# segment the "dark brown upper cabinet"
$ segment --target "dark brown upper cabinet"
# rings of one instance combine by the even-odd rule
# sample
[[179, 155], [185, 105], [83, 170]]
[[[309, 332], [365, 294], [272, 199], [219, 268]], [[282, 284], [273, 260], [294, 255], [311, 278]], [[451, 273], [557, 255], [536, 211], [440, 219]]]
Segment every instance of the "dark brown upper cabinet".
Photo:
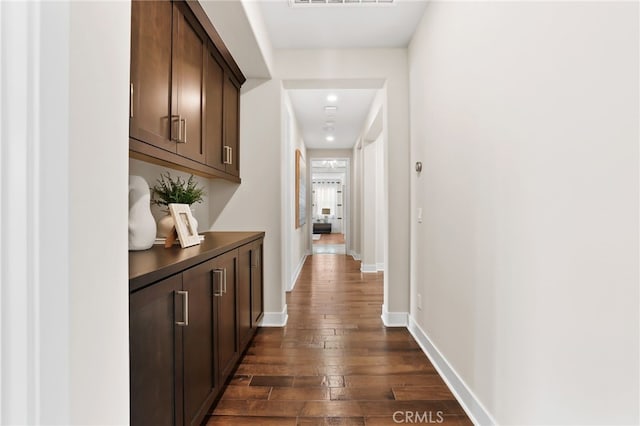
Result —
[[176, 150], [179, 155], [201, 163], [205, 163], [205, 149], [203, 137], [203, 91], [205, 42], [203, 32], [194, 17], [187, 11], [184, 3], [174, 3], [173, 16], [172, 82], [172, 125], [173, 139], [176, 143]]
[[224, 81], [224, 94], [223, 98], [224, 102], [223, 117], [225, 160], [225, 171], [234, 176], [239, 176], [239, 118], [240, 112], [239, 110], [240, 88], [238, 84], [234, 82], [231, 76], [227, 75]]
[[209, 177], [227, 179], [239, 183], [239, 92], [245, 78], [201, 7], [197, 1], [169, 0], [152, 1], [134, 0], [132, 4], [130, 114], [130, 155], [135, 158]]
[[223, 68], [216, 59], [210, 49], [205, 57], [205, 142], [207, 146], [206, 157], [206, 164], [220, 171], [225, 171], [225, 164], [224, 159], [225, 151], [223, 141], [223, 91], [225, 75]]
[[171, 141], [170, 124], [171, 91], [172, 71], [171, 67], [172, 39], [172, 3], [168, 1], [149, 2], [141, 1], [132, 1], [132, 15], [130, 89], [130, 137], [144, 142], [158, 148], [171, 152], [175, 152], [176, 148], [175, 142]]

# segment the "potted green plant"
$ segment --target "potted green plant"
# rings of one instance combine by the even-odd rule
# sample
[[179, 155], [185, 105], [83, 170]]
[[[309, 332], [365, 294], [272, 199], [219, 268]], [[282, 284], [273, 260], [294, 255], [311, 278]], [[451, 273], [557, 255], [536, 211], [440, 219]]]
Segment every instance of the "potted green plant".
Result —
[[195, 203], [201, 203], [205, 194], [204, 189], [198, 186], [193, 175], [186, 180], [179, 177], [173, 179], [168, 171], [166, 174], [162, 174], [153, 188], [154, 198], [151, 203], [165, 207], [172, 203], [184, 204], [191, 205]]
[[174, 203], [192, 205], [196, 203], [201, 203], [205, 194], [204, 189], [198, 185], [193, 174], [186, 180], [178, 176], [175, 180], [168, 171], [157, 179], [157, 184], [152, 188], [153, 194], [152, 204], [166, 208], [167, 216], [161, 218], [158, 222], [158, 229], [157, 231], [158, 237], [166, 237], [174, 225], [173, 220], [168, 210], [168, 205]]

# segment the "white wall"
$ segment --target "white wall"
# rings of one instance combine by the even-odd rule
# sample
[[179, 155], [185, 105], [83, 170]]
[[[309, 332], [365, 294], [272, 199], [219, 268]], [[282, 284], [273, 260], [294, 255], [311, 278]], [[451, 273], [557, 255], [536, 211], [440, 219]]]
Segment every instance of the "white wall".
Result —
[[210, 219], [213, 224], [211, 230], [217, 231], [252, 230], [266, 232], [264, 247], [264, 274], [265, 296], [264, 304], [266, 312], [282, 312], [285, 307], [285, 281], [282, 269], [282, 247], [281, 218], [283, 213], [281, 203], [282, 192], [281, 187], [282, 148], [281, 135], [281, 84], [274, 79], [257, 85], [255, 81], [248, 80], [243, 89], [241, 96], [240, 140], [241, 170], [242, 183], [240, 185], [221, 180], [211, 180]]
[[375, 146], [375, 237], [375, 263], [377, 271], [384, 271], [384, 267], [386, 258], [386, 245], [387, 247], [386, 232], [387, 228], [386, 223], [386, 214], [384, 176], [385, 165], [384, 156], [384, 143], [381, 134], [374, 144]]
[[353, 82], [353, 88], [368, 82], [377, 84], [368, 88], [382, 88], [385, 102], [384, 117], [384, 128], [388, 135], [384, 149], [386, 165], [385, 174], [385, 183], [393, 179], [394, 190], [385, 195], [389, 213], [387, 218], [389, 235], [395, 236], [388, 243], [388, 270], [385, 275], [385, 298], [386, 308], [392, 312], [408, 312], [409, 306], [409, 141], [407, 61], [407, 49], [390, 49], [296, 50], [276, 50], [274, 76], [290, 84], [297, 82], [325, 82], [332, 80], [339, 82], [344, 88]]
[[0, 265], [1, 281], [2, 364], [0, 417], [3, 424], [58, 424], [63, 425], [128, 424], [129, 411], [127, 207], [128, 97], [130, 26], [130, 6], [127, 2], [53, 3], [17, 2], [0, 4], [1, 34], [0, 126], [2, 130], [0, 210], [2, 232]]
[[[156, 181], [164, 174], [168, 172], [173, 179], [180, 178], [188, 180], [192, 174], [130, 158], [129, 161], [129, 175], [135, 175], [143, 177], [151, 188], [159, 183]], [[198, 223], [198, 232], [202, 232], [207, 231], [211, 228], [212, 222], [210, 218], [210, 199], [215, 198], [216, 194], [212, 191], [211, 186], [213, 180], [194, 175], [194, 179], [198, 186], [204, 188], [205, 194], [201, 203], [196, 203], [192, 205], [192, 212]], [[167, 208], [151, 205], [151, 211], [156, 222], [163, 216], [167, 214]]]
[[[283, 178], [283, 183], [286, 187], [283, 208], [288, 210], [287, 220], [283, 221], [283, 241], [288, 241], [289, 245], [284, 252], [289, 251], [288, 262], [283, 267], [287, 280], [287, 291], [291, 291], [294, 287], [297, 278], [308, 252], [311, 217], [311, 186], [310, 173], [311, 163], [293, 109], [288, 93], [284, 92], [283, 97], [284, 133], [283, 137], [285, 146], [283, 160], [287, 162], [282, 166]], [[295, 176], [295, 151], [299, 149], [306, 166], [307, 179], [306, 196], [307, 215], [305, 224], [299, 228], [295, 224], [296, 211], [295, 196], [296, 181]]]
[[362, 251], [362, 222], [361, 218], [362, 206], [362, 192], [363, 178], [362, 174], [363, 150], [363, 144], [360, 139], [354, 146], [352, 153], [352, 178], [351, 205], [352, 207], [350, 221], [351, 237], [351, 246], [347, 248], [355, 260], [360, 260]]
[[[639, 31], [637, 2], [435, 2], [430, 4], [408, 51], [411, 91], [411, 162], [423, 161], [423, 173], [411, 173], [412, 296], [411, 315], [493, 418], [500, 424], [637, 424], [639, 420], [638, 203]], [[424, 208], [424, 223], [417, 224], [416, 208]], [[416, 308], [417, 295], [422, 294], [423, 310]]]
[[[128, 424], [129, 418], [128, 286], [128, 240], [127, 236], [128, 210], [128, 141], [130, 13], [130, 2], [72, 2], [70, 10], [69, 80], [70, 84], [69, 111], [69, 148], [70, 300], [70, 424]], [[56, 206], [43, 206], [48, 211]]]
[[362, 236], [361, 245], [362, 249], [361, 254], [361, 270], [364, 272], [376, 272], [376, 248], [378, 229], [379, 224], [377, 220], [377, 204], [376, 199], [377, 194], [377, 161], [376, 157], [377, 151], [377, 144], [383, 142], [379, 139], [378, 141], [367, 143], [363, 149], [363, 159], [362, 157], [363, 168], [362, 191], [363, 195], [361, 221]]
[[351, 159], [352, 157], [352, 149], [308, 149], [308, 153], [310, 158], [315, 159], [320, 159], [333, 158], [342, 159], [346, 158]]

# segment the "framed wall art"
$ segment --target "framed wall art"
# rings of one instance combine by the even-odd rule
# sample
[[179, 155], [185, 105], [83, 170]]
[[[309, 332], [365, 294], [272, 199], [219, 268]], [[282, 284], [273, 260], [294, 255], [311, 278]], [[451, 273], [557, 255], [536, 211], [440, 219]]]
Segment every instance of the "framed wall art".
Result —
[[296, 150], [295, 180], [295, 200], [296, 206], [295, 210], [296, 214], [295, 223], [295, 227], [298, 228], [302, 227], [306, 222], [306, 189], [307, 185], [306, 178], [306, 166], [304, 158], [300, 150]]

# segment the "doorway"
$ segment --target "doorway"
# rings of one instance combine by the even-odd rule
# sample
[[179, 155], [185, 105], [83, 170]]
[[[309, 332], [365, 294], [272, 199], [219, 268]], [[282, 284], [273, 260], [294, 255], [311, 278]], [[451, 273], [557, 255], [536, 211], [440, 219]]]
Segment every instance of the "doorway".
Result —
[[323, 158], [311, 160], [311, 213], [312, 225], [311, 230], [312, 254], [346, 254], [348, 230], [348, 196], [349, 158]]

